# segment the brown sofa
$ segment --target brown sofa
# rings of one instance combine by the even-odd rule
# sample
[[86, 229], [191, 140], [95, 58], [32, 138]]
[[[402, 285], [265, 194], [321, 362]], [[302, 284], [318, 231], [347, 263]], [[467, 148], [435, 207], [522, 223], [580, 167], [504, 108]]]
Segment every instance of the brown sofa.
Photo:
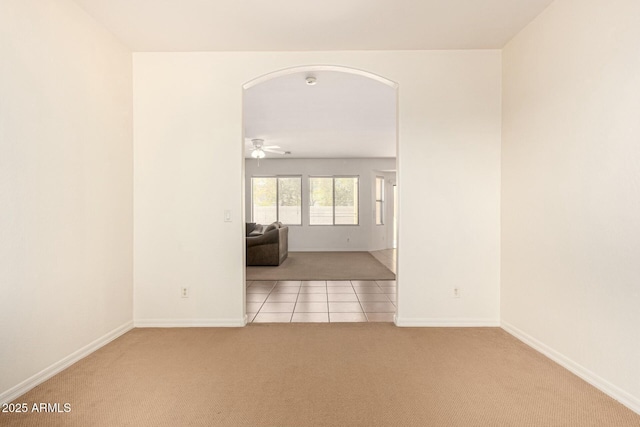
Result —
[[267, 226], [251, 223], [246, 223], [246, 262], [247, 266], [279, 266], [288, 256], [288, 227], [284, 226], [278, 221]]

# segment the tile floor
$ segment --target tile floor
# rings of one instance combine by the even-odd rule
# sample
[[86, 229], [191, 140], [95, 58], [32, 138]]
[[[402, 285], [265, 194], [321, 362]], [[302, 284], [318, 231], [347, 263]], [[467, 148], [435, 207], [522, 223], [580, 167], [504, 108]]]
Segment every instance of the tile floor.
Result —
[[312, 322], [316, 323], [339, 322], [392, 322], [396, 309], [396, 281], [364, 281], [352, 280], [352, 281], [257, 281], [247, 282], [247, 308], [248, 322]]

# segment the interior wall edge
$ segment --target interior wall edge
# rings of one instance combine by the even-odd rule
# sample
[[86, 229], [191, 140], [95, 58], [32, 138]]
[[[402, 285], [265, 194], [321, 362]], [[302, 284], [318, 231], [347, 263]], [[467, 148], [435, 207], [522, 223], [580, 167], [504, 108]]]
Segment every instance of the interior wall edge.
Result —
[[54, 363], [27, 379], [0, 394], [0, 404], [8, 403], [39, 385], [54, 376], [63, 371], [75, 363], [101, 348], [134, 328], [134, 321], [128, 321], [83, 347], [75, 351], [64, 358]]
[[624, 390], [618, 387], [586, 368], [574, 361], [570, 358], [547, 345], [525, 332], [506, 321], [501, 320], [501, 328], [528, 346], [532, 348], [571, 372], [588, 383], [633, 411], [640, 414], [640, 400]]

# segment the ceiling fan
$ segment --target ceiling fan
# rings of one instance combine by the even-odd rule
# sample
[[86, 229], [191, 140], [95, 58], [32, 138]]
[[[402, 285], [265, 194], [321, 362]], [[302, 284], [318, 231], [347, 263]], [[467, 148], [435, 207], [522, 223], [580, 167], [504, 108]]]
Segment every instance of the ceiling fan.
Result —
[[251, 139], [252, 147], [251, 157], [259, 159], [264, 158], [267, 152], [279, 154], [285, 154], [285, 151], [276, 150], [281, 147], [275, 145], [265, 146], [263, 139]]

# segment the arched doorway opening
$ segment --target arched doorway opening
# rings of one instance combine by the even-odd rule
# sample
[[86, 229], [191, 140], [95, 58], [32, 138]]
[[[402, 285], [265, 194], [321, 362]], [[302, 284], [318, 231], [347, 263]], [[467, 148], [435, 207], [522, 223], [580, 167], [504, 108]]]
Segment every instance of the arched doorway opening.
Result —
[[369, 72], [346, 67], [321, 65], [297, 67], [276, 71], [252, 80], [243, 85], [244, 179], [243, 213], [247, 224], [245, 252], [245, 311], [247, 322], [295, 322], [394, 321], [397, 310], [398, 277], [397, 260], [399, 245], [394, 245], [398, 189], [398, 84]]

